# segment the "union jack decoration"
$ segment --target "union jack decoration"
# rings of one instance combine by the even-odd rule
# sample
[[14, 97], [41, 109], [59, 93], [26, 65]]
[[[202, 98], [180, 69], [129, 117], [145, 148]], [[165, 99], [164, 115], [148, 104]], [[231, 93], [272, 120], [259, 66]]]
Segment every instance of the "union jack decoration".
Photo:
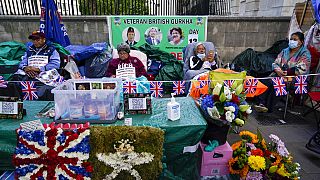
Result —
[[185, 81], [174, 81], [173, 84], [173, 88], [174, 94], [178, 95], [180, 94], [184, 94], [185, 90], [184, 92], [185, 88]]
[[276, 77], [272, 78], [273, 83], [275, 91], [276, 91], [276, 96], [280, 96], [287, 95], [286, 87], [283, 77]]
[[22, 90], [23, 96], [24, 94], [23, 100], [34, 100], [38, 99], [37, 91], [36, 86], [34, 81], [23, 81], [21, 82], [20, 82]]
[[236, 80], [225, 80], [224, 83], [224, 85], [230, 88], [231, 88], [233, 84], [235, 81]]
[[124, 82], [123, 85], [123, 92], [126, 93], [136, 93], [137, 88], [135, 80], [134, 82]]
[[307, 81], [306, 83], [307, 76], [296, 76], [295, 79], [295, 85], [294, 83], [295, 89], [295, 94], [303, 94], [307, 93]]
[[18, 179], [90, 179], [91, 173], [94, 170], [88, 161], [90, 149], [89, 140], [90, 130], [82, 128], [64, 131], [60, 128], [50, 127], [44, 130], [26, 131], [22, 129], [17, 129], [18, 139], [18, 143], [13, 156], [13, 163], [16, 167], [15, 172]]
[[154, 81], [155, 82], [150, 82], [150, 90], [152, 94], [150, 95], [153, 97], [158, 97], [156, 98], [161, 97], [163, 96], [163, 89], [162, 84], [163, 84], [162, 82]]
[[0, 76], [0, 88], [6, 88], [7, 87], [7, 83], [3, 78], [3, 76]]
[[208, 85], [209, 83], [209, 81], [205, 80], [200, 80], [200, 88], [202, 88]]
[[256, 91], [257, 86], [258, 82], [258, 80], [256, 79], [247, 79], [245, 82], [245, 93], [248, 94], [254, 94]]

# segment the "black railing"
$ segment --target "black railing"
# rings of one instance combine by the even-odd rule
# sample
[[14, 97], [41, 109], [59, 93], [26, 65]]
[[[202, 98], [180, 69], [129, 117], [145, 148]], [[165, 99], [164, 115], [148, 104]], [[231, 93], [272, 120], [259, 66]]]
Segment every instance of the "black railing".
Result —
[[[63, 15], [75, 16], [80, 15], [157, 15], [161, 16], [172, 15], [230, 15], [230, 0], [54, 0], [62, 16]], [[0, 15], [40, 15], [41, 10], [40, 9], [42, 0], [0, 0]]]

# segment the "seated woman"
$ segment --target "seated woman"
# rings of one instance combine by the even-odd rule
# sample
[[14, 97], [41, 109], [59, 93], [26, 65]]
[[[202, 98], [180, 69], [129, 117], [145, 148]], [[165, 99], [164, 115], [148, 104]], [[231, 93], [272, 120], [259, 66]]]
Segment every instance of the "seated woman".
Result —
[[208, 55], [207, 58], [205, 53], [206, 51], [205, 47], [202, 43], [198, 43], [195, 47], [194, 52], [194, 56], [191, 56], [189, 61], [190, 65], [190, 68], [188, 69], [195, 70], [205, 69], [208, 70], [214, 70], [218, 68], [218, 66], [216, 62], [213, 57], [214, 57], [214, 53], [213, 50], [210, 50]]
[[[309, 51], [304, 45], [304, 34], [300, 32], [291, 33], [291, 37], [289, 43], [289, 47], [283, 50], [277, 57], [273, 65], [274, 72], [269, 76], [276, 76], [280, 77], [287, 76], [303, 75], [308, 73], [310, 65], [311, 60], [311, 56]], [[272, 112], [273, 103], [275, 95], [273, 84], [271, 79], [261, 79], [260, 81], [265, 84], [268, 88], [262, 95], [258, 96], [258, 104], [253, 107], [259, 112]]]
[[122, 43], [117, 46], [117, 50], [119, 55], [119, 58], [113, 59], [110, 61], [106, 72], [106, 76], [109, 77], [116, 77], [116, 74], [117, 70], [123, 69], [127, 67], [132, 67], [134, 68], [134, 72], [136, 77], [144, 76], [147, 77], [147, 73], [143, 64], [138, 58], [130, 56], [129, 53], [130, 53], [130, 49], [129, 45], [125, 43]]

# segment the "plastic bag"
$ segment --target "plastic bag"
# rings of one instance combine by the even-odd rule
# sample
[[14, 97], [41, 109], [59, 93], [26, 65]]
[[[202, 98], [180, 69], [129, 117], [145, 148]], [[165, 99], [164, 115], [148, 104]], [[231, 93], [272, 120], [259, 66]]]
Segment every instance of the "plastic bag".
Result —
[[103, 51], [99, 54], [88, 60], [86, 60], [85, 65], [85, 76], [91, 78], [99, 78], [104, 77], [105, 73], [107, 69], [107, 64], [112, 58], [112, 50], [110, 46], [106, 43]]

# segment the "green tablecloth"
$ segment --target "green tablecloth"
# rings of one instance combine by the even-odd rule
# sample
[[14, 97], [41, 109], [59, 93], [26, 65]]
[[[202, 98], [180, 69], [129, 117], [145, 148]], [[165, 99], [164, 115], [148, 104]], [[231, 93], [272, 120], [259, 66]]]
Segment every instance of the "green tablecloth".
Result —
[[[180, 120], [174, 121], [170, 121], [167, 119], [166, 106], [170, 99], [165, 98], [152, 100], [152, 115], [138, 115], [128, 116], [133, 118], [132, 123], [136, 126], [151, 126], [160, 128], [165, 131], [165, 141], [164, 146], [167, 165], [169, 170], [176, 176], [182, 177], [184, 179], [193, 179], [197, 178], [197, 160], [196, 153], [183, 153], [184, 147], [196, 145], [200, 140], [205, 131], [207, 125], [206, 123], [192, 99], [188, 97], [182, 97], [175, 100], [181, 104], [181, 116]], [[0, 119], [0, 170], [14, 169], [10, 161], [17, 143], [15, 129], [19, 128], [20, 123], [37, 119], [35, 116], [48, 102], [42, 101], [24, 101], [24, 108], [27, 109], [27, 115], [21, 120]], [[41, 119], [42, 123], [50, 123], [54, 120], [46, 118]], [[123, 125], [123, 121], [118, 121], [113, 124], [98, 124], [101, 125]], [[91, 125], [97, 125], [96, 123]]]

